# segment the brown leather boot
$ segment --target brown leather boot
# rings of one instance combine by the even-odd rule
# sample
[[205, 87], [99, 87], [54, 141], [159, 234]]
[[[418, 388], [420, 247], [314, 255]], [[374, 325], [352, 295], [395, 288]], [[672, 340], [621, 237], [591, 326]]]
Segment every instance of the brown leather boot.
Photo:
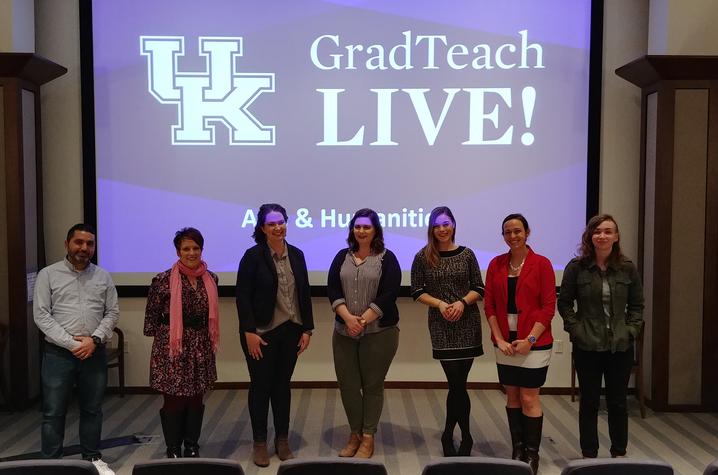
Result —
[[345, 447], [339, 451], [338, 456], [341, 457], [354, 457], [361, 444], [361, 439], [358, 433], [354, 433], [352, 432], [347, 443]]
[[288, 437], [277, 437], [275, 440], [275, 450], [278, 457], [282, 461], [288, 460], [295, 458], [288, 444]]
[[253, 460], [254, 464], [260, 467], [265, 467], [269, 466], [269, 457], [267, 449], [267, 445], [266, 441], [254, 441], [253, 446]]
[[364, 434], [361, 441], [360, 445], [354, 456], [354, 457], [359, 458], [371, 458], [373, 454], [374, 450], [374, 435], [370, 435]]

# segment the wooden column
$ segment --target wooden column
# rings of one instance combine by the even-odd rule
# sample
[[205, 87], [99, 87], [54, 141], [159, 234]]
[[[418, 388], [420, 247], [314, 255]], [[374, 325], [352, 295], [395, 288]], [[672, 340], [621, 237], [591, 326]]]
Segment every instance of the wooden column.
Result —
[[31, 53], [0, 53], [0, 176], [0, 204], [2, 208], [0, 215], [0, 246], [0, 320], [9, 330], [8, 346], [0, 357], [4, 400], [0, 403], [14, 410], [23, 409], [32, 403], [40, 394], [40, 371], [39, 333], [33, 321], [32, 306], [32, 291], [35, 274], [46, 264], [43, 241], [41, 152], [41, 103], [39, 91], [41, 85], [66, 73], [65, 68]]
[[617, 69], [616, 74], [642, 88], [642, 123], [639, 260], [646, 292], [645, 386], [650, 388], [650, 405], [657, 411], [694, 410], [718, 410], [718, 345], [715, 341], [718, 331], [718, 185], [718, 56], [645, 56]]

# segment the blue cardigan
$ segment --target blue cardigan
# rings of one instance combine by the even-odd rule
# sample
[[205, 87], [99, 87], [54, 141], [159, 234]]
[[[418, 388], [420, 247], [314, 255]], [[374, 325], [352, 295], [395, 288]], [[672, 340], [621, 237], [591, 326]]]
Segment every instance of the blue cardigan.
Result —
[[[381, 309], [383, 315], [378, 321], [379, 327], [384, 327], [396, 325], [399, 319], [398, 309], [396, 303], [399, 293], [401, 282], [401, 268], [395, 255], [387, 248], [382, 261], [382, 271], [378, 286], [377, 293], [373, 303]], [[350, 249], [346, 248], [339, 251], [333, 260], [328, 273], [327, 293], [330, 303], [345, 297], [340, 278], [340, 269]], [[344, 320], [337, 313], [335, 320], [344, 325]]]

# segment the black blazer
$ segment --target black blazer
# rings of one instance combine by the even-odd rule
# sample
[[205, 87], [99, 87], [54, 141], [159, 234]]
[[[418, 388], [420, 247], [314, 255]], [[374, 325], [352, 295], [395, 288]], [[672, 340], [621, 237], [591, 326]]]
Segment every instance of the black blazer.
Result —
[[[383, 316], [378, 320], [381, 327], [396, 325], [399, 319], [398, 309], [396, 304], [401, 284], [401, 268], [395, 255], [387, 249], [382, 261], [382, 273], [378, 285], [377, 294], [373, 302], [382, 310]], [[340, 270], [349, 249], [342, 249], [335, 257], [330, 267], [328, 275], [327, 293], [330, 303], [345, 297], [340, 277]], [[344, 325], [344, 320], [337, 313], [335, 320]]]
[[[236, 287], [236, 303], [238, 312], [240, 332], [256, 332], [257, 327], [267, 326], [271, 321], [275, 310], [278, 285], [278, 278], [275, 265], [268, 244], [264, 243], [255, 245], [246, 251], [239, 264]], [[308, 272], [303, 252], [298, 248], [287, 243], [288, 257], [295, 281], [298, 297], [298, 308], [304, 330], [309, 331], [314, 329]]]

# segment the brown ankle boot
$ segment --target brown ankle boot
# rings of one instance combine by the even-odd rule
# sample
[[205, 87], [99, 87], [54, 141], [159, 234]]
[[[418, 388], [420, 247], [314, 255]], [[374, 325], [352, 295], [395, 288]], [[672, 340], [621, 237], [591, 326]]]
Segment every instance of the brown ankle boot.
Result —
[[288, 437], [277, 437], [275, 440], [275, 450], [278, 457], [281, 461], [289, 460], [295, 458], [288, 444]]
[[348, 441], [345, 447], [339, 451], [338, 456], [341, 457], [354, 457], [361, 444], [361, 439], [358, 433], [351, 433]]
[[374, 436], [370, 435], [364, 434], [361, 441], [360, 445], [354, 456], [354, 457], [359, 458], [371, 458], [373, 454], [374, 450]]
[[267, 445], [266, 441], [254, 441], [253, 446], [253, 460], [254, 464], [260, 467], [265, 467], [269, 466], [269, 457], [267, 449]]

